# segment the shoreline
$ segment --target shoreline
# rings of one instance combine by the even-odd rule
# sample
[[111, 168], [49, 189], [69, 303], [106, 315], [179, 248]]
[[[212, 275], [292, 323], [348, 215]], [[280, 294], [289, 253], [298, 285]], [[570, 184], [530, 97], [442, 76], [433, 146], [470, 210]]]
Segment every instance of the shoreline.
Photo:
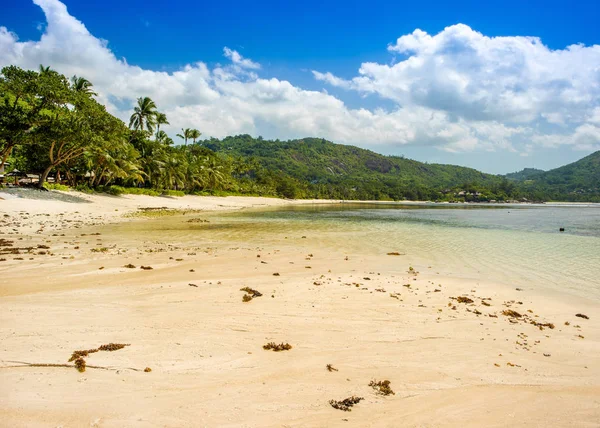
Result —
[[[441, 266], [410, 266], [409, 258], [322, 247], [308, 231], [305, 238], [295, 233], [260, 242], [211, 239], [210, 231], [193, 239], [181, 236], [124, 234], [114, 224], [133, 220], [125, 216], [146, 207], [196, 210], [193, 218], [218, 215], [219, 210], [256, 209], [342, 201], [290, 201], [267, 198], [111, 196], [87, 195], [93, 203], [70, 204], [65, 202], [16, 199], [0, 201], [0, 220], [16, 224], [0, 236], [16, 247], [34, 248], [19, 255], [0, 256], [0, 314], [0, 417], [9, 426], [292, 426], [398, 426], [492, 426], [522, 424], [553, 426], [592, 425], [600, 419], [600, 369], [595, 357], [600, 351], [600, 303], [515, 289], [490, 279], [484, 281], [436, 273]], [[22, 363], [67, 365], [71, 352], [110, 343], [130, 344], [114, 352], [97, 352], [85, 358], [89, 368], [82, 374], [73, 367], [26, 366]], [[354, 395], [366, 398], [349, 412], [334, 409], [328, 403]], [[396, 395], [382, 396], [367, 385], [372, 380], [389, 380]], [[278, 353], [262, 349], [267, 342], [289, 342], [293, 349]], [[263, 294], [243, 303], [243, 286]], [[9, 212], [3, 208], [17, 200]], [[503, 314], [517, 311], [519, 318]], [[327, 371], [327, 363], [340, 371]]]

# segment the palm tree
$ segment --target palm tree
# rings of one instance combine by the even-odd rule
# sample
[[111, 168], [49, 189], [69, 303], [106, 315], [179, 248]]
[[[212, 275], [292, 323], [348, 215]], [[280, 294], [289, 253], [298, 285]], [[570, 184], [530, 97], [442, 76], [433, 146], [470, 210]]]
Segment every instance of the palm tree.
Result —
[[156, 135], [156, 136], [155, 140], [161, 144], [169, 146], [173, 144], [173, 140], [163, 131], [158, 131]]
[[134, 112], [131, 117], [129, 127], [138, 130], [143, 131], [145, 127], [148, 131], [153, 132], [154, 126], [156, 122], [156, 103], [148, 97], [140, 97], [137, 101], [138, 105], [134, 108]]
[[166, 114], [159, 112], [158, 111], [155, 115], [155, 120], [157, 127], [157, 138], [160, 131], [160, 126], [163, 124], [169, 124]]
[[225, 176], [222, 171], [223, 166], [219, 164], [217, 160], [213, 158], [206, 157], [201, 168], [203, 171], [208, 185], [211, 190], [214, 190], [220, 187], [225, 180]]
[[183, 129], [182, 127], [182, 134], [175, 134], [179, 137], [183, 139], [184, 139], [184, 144], [187, 145], [187, 143], [188, 139], [192, 138], [191, 136], [192, 130], [189, 128]]
[[93, 84], [85, 78], [74, 75], [71, 79], [72, 85], [74, 90], [78, 92], [80, 92], [91, 95], [97, 95], [96, 93], [91, 90]]
[[196, 139], [197, 139], [202, 135], [199, 130], [195, 129], [191, 129], [190, 132], [189, 138], [193, 139], [194, 144], [196, 143]]
[[48, 66], [44, 67], [41, 63], [39, 66], [39, 73], [42, 74], [46, 74], [53, 70]]

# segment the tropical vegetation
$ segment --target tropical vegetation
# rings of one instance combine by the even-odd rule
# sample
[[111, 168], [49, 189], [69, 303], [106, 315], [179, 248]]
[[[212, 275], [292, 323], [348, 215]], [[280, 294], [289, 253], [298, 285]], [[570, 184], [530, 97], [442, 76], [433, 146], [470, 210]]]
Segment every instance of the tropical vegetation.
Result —
[[244, 135], [200, 140], [201, 132], [194, 128], [184, 128], [176, 135], [184, 143], [178, 146], [160, 125], [169, 125], [168, 118], [150, 97], [138, 97], [128, 124], [112, 115], [96, 100], [92, 82], [74, 75], [70, 80], [47, 66], [35, 71], [9, 66], [2, 69], [0, 75], [0, 167], [9, 162], [12, 168], [40, 175], [39, 188], [47, 186], [48, 177], [53, 177], [52, 187], [60, 189], [65, 185], [87, 191], [106, 191], [114, 194], [131, 193], [181, 195], [185, 193], [268, 195], [292, 198], [313, 198], [395, 200], [411, 199], [456, 201], [523, 200], [577, 200], [600, 201], [600, 151], [576, 163], [551, 171], [528, 170], [506, 176], [485, 174], [473, 169], [450, 165], [429, 164], [394, 156], [385, 156], [357, 147], [336, 144], [317, 138], [282, 141]]

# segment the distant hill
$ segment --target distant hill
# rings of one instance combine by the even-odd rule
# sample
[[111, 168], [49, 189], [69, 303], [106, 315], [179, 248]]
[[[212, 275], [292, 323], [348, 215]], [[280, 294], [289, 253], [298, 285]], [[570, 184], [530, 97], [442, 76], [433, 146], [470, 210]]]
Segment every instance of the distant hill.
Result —
[[201, 142], [204, 146], [216, 152], [236, 157], [252, 158], [267, 170], [286, 175], [297, 181], [328, 192], [339, 192], [341, 197], [355, 199], [438, 199], [440, 191], [461, 186], [470, 186], [474, 184], [488, 186], [500, 182], [501, 177], [483, 173], [474, 169], [452, 165], [428, 164], [396, 156], [386, 156], [364, 149], [353, 146], [337, 144], [322, 139], [307, 138], [282, 142], [256, 139], [248, 135], [240, 135], [219, 140], [214, 139]]
[[544, 173], [546, 171], [542, 170], [533, 168], [526, 168], [518, 172], [510, 173], [505, 175], [506, 178], [518, 181], [522, 181], [531, 179], [536, 177]]
[[504, 176], [483, 173], [474, 169], [454, 165], [430, 164], [395, 156], [385, 156], [359, 147], [337, 144], [318, 138], [306, 138], [288, 141], [266, 140], [245, 135], [240, 135], [217, 139], [204, 140], [198, 143], [220, 155], [246, 160], [261, 167], [265, 181], [270, 174], [278, 184], [278, 193], [290, 197], [303, 197], [380, 200], [465, 200], [474, 201], [497, 200], [581, 200], [600, 201], [599, 183], [600, 175], [600, 151], [572, 164], [547, 172], [531, 168]]
[[543, 173], [532, 177], [523, 183], [524, 189], [530, 189], [547, 192], [552, 199], [561, 200], [581, 200], [600, 201], [600, 150], [575, 162]]

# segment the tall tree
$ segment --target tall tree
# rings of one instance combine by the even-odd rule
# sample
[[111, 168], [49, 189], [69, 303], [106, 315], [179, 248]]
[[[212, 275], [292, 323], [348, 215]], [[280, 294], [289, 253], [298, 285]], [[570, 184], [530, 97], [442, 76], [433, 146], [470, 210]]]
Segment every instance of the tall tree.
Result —
[[94, 92], [93, 92], [91, 88], [92, 88], [93, 84], [85, 78], [74, 75], [71, 79], [71, 83], [74, 90], [78, 92], [81, 92], [92, 95], [98, 95]]
[[199, 130], [195, 129], [191, 129], [189, 134], [189, 138], [193, 140], [194, 144], [195, 144], [197, 139], [200, 138], [201, 134]]
[[134, 109], [134, 113], [131, 115], [129, 127], [135, 130], [142, 131], [145, 129], [150, 132], [153, 132], [154, 126], [156, 123], [156, 119], [157, 109], [156, 105], [152, 99], [148, 97], [141, 97], [137, 99], [137, 104]]
[[189, 139], [191, 139], [191, 135], [192, 129], [188, 128], [184, 129], [182, 127], [182, 133], [180, 134], [175, 134], [179, 137], [183, 139], [184, 139], [184, 144], [187, 145], [188, 138]]
[[157, 134], [156, 132], [157, 137], [156, 137], [158, 140], [158, 135], [160, 132], [160, 126], [163, 124], [169, 124], [169, 122], [165, 113], [157, 112], [155, 115], [155, 120], [157, 127]]

